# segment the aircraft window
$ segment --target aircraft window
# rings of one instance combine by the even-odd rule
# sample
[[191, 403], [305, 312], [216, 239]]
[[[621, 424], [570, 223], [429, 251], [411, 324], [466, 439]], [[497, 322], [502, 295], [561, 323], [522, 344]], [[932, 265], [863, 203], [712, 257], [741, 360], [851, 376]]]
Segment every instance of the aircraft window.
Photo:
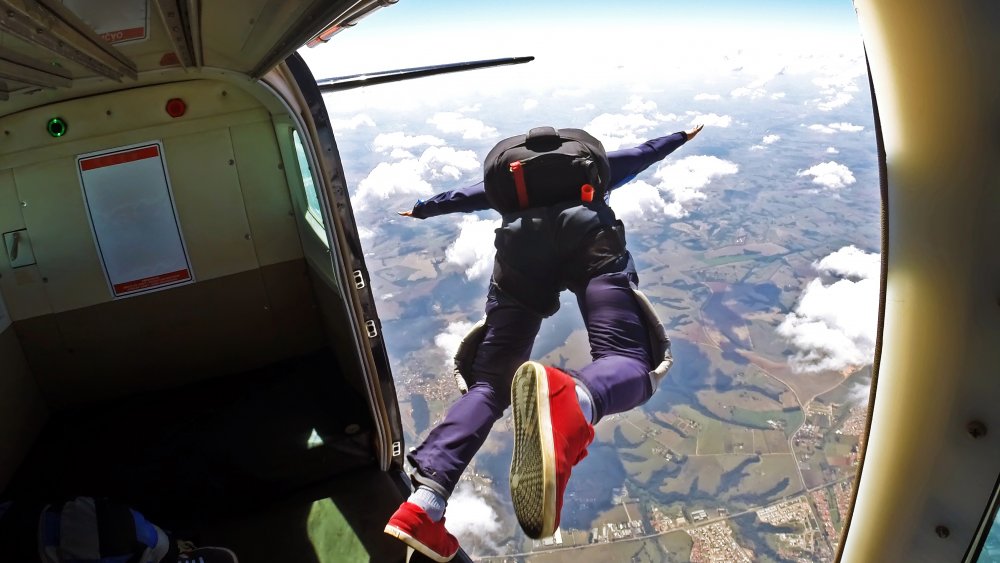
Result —
[[[402, 2], [377, 12], [324, 45], [300, 52], [319, 78], [504, 56], [534, 55], [531, 63], [367, 87], [324, 95], [344, 168], [396, 384], [407, 448], [419, 445], [457, 397], [450, 358], [481, 316], [494, 260], [494, 239], [501, 215], [489, 210], [417, 220], [396, 215], [440, 192], [469, 186], [482, 179], [482, 159], [499, 140], [541, 125], [584, 128], [613, 152], [704, 123], [699, 135], [613, 192], [609, 204], [624, 223], [641, 284], [672, 338], [675, 365], [652, 399], [636, 409], [606, 417], [596, 426], [596, 439], [569, 481], [559, 537], [536, 542], [523, 535], [514, 519], [507, 482], [512, 450], [509, 412], [495, 426], [447, 505], [447, 522], [476, 561], [553, 561], [567, 554], [549, 552], [576, 546], [572, 557], [586, 561], [833, 561], [851, 505], [854, 481], [864, 447], [879, 308], [881, 212], [875, 126], [863, 48], [852, 1], [755, 3], [723, 2], [726, 9], [698, 15], [687, 3], [643, 2], [637, 10], [562, 10], [518, 0], [482, 0], [451, 11]], [[564, 291], [559, 312], [543, 322], [531, 359], [576, 370], [590, 362], [589, 344], [573, 295]], [[512, 2], [524, 8], [517, 42], [510, 42], [509, 20], [491, 21]], [[589, 33], [593, 49], [566, 49], [565, 37]]]
[[1000, 512], [994, 516], [992, 524], [990, 527], [986, 538], [974, 563], [996, 563], [1000, 562]]
[[323, 224], [322, 213], [322, 209], [317, 190], [313, 178], [313, 174], [309, 162], [308, 157], [298, 132], [294, 130], [292, 132], [295, 149], [300, 172], [302, 177], [303, 184], [309, 215], [322, 225]]

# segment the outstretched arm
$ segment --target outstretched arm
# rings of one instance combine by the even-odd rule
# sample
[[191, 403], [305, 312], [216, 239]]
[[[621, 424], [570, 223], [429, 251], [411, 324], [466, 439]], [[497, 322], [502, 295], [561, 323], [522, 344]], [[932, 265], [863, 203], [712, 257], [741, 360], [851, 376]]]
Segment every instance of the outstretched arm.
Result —
[[411, 210], [397, 212], [401, 215], [421, 219], [452, 213], [460, 212], [464, 213], [489, 209], [490, 205], [485, 192], [484, 183], [481, 181], [476, 184], [459, 189], [442, 192], [426, 200], [418, 200]]
[[645, 170], [650, 166], [666, 157], [700, 132], [703, 126], [699, 125], [690, 130], [678, 132], [651, 140], [632, 148], [608, 152], [611, 176], [609, 186], [612, 190], [623, 185]]

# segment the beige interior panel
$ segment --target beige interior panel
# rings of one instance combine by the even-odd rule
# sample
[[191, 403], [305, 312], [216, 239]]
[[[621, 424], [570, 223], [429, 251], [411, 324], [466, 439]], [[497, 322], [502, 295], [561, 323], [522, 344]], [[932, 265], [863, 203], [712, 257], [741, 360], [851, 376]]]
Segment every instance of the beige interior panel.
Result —
[[7, 232], [24, 228], [22, 215], [12, 171], [8, 169], [6, 170], [0, 170], [0, 232]]
[[235, 126], [230, 129], [232, 143], [252, 237], [260, 265], [269, 265], [302, 257], [302, 251], [296, 231], [292, 205], [280, 155], [274, 135], [274, 131], [270, 121]]
[[[0, 254], [0, 293], [5, 297], [9, 316], [14, 320], [51, 313], [51, 308], [43, 287], [37, 265], [23, 266], [13, 270], [5, 248]], [[25, 228], [20, 201], [17, 193], [12, 170], [2, 170], [0, 174], [0, 234]]]
[[314, 298], [309, 268], [304, 260], [300, 259], [264, 267], [260, 271], [268, 298], [268, 302], [280, 347], [288, 351], [290, 355], [303, 354], [318, 349], [328, 344], [320, 311]]
[[[214, 125], [198, 123], [203, 120], [229, 120], [226, 116], [259, 109], [258, 120], [269, 119], [257, 100], [246, 92], [230, 84], [213, 80], [188, 80], [67, 101], [28, 110], [3, 117], [0, 123], [7, 134], [0, 136], [0, 167], [14, 167], [29, 158], [36, 162], [185, 133], [186, 127], [204, 131]], [[62, 117], [69, 126], [65, 137], [53, 138], [46, 132], [45, 123], [54, 116]], [[173, 119], [165, 111], [166, 102], [175, 96], [183, 99], [187, 106], [185, 116]]]
[[229, 67], [239, 67], [241, 60], [262, 58], [271, 48], [281, 33], [294, 23], [298, 15], [302, 13], [303, 5], [282, 0], [251, 0], [240, 4], [238, 12], [248, 17], [234, 19], [230, 10], [221, 9], [204, 11], [202, 15], [202, 27], [215, 30], [211, 39], [205, 46], [205, 62], [206, 66]]
[[[172, 387], [196, 380], [254, 369], [285, 358], [317, 350], [324, 345], [315, 302], [304, 278], [305, 262], [299, 260], [148, 294], [15, 323], [25, 354], [50, 407], [54, 409], [156, 389]], [[288, 272], [304, 272], [302, 277], [287, 279]]]
[[997, 375], [997, 345], [1000, 340], [1000, 258], [996, 223], [1000, 213], [1000, 162], [997, 158], [996, 115], [1000, 93], [1000, 75], [996, 71], [999, 12], [996, 4], [970, 1], [900, 3], [883, 0], [859, 0], [855, 2], [865, 42], [880, 117], [886, 157], [887, 213], [885, 317], [870, 434], [861, 469], [856, 503], [843, 546], [843, 561], [929, 563], [962, 561], [986, 512], [1000, 472], [1000, 379]]
[[70, 157], [45, 163], [27, 166], [13, 170], [19, 196], [25, 204], [22, 211], [42, 279], [28, 285], [42, 285], [53, 310], [62, 311], [91, 305], [110, 299], [111, 295], [97, 251], [89, 222], [75, 160]]
[[164, 139], [165, 159], [182, 231], [196, 280], [207, 280], [257, 268], [258, 264], [247, 217], [228, 129]]
[[22, 460], [41, 429], [47, 416], [47, 411], [40, 392], [24, 358], [16, 335], [12, 327], [0, 332], [0, 492], [4, 489], [13, 473]]

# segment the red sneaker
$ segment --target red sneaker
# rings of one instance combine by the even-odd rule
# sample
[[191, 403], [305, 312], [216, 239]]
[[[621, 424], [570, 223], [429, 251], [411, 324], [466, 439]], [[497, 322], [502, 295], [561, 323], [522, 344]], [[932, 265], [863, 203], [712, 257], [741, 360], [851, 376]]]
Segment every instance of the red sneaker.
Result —
[[569, 375], [556, 368], [529, 361], [521, 365], [516, 372], [512, 384], [512, 398], [514, 429], [514, 448], [510, 474], [511, 497], [519, 523], [528, 536], [535, 539], [552, 536], [558, 528], [564, 493], [572, 468], [587, 455], [587, 447], [595, 437], [593, 427], [585, 420], [576, 395], [575, 382]]
[[404, 502], [393, 515], [384, 529], [385, 533], [397, 538], [413, 549], [435, 561], [442, 563], [450, 561], [455, 555], [459, 548], [459, 541], [445, 529], [445, 517], [437, 522], [432, 521], [423, 509], [415, 504], [408, 502]]

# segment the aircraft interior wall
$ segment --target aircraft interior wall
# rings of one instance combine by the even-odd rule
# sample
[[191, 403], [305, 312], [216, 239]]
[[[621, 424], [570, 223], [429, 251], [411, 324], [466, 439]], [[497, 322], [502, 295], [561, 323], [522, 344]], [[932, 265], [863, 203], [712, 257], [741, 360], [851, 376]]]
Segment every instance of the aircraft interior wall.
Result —
[[28, 366], [13, 328], [0, 329], [0, 490], [3, 490], [14, 471], [24, 457], [47, 418], [47, 411], [35, 378]]
[[[291, 196], [271, 114], [251, 95], [230, 83], [212, 80], [194, 80], [117, 92], [38, 107], [0, 119], [4, 149], [0, 158], [0, 232], [22, 231], [28, 235], [35, 263], [15, 268], [7, 255], [0, 262], [0, 289], [7, 305], [20, 348], [48, 406], [53, 409], [158, 388], [171, 387], [202, 378], [247, 370], [328, 346], [295, 216], [300, 204]], [[78, 156], [159, 141], [179, 229], [194, 282], [116, 299], [92, 226]], [[66, 135], [55, 139], [46, 132], [45, 122], [58, 115], [68, 125]], [[174, 119], [164, 110], [167, 99], [181, 98], [187, 105], [185, 115]], [[115, 213], [144, 213], [141, 204]]]

